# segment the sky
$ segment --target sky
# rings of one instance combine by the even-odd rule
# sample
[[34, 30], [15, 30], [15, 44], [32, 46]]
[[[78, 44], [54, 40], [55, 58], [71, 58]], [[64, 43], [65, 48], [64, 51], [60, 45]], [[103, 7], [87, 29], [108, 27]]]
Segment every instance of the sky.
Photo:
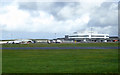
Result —
[[11, 0], [13, 1], [7, 0], [1, 0], [0, 3], [0, 30], [2, 35], [0, 39], [49, 39], [58, 38], [64, 37], [65, 34], [71, 34], [74, 32], [83, 32], [90, 31], [92, 26], [93, 30], [94, 31], [100, 33], [104, 33], [108, 34], [112, 36], [117, 36], [118, 34], [118, 0], [74, 0], [59, 1], [51, 0], [23, 0]]

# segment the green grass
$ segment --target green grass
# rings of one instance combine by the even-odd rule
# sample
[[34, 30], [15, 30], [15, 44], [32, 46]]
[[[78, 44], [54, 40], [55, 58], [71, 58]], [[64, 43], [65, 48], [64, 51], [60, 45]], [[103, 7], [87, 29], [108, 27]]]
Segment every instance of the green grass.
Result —
[[77, 44], [73, 43], [68, 43], [54, 44], [44, 44], [40, 43], [37, 43], [33, 44], [5, 44], [1, 46], [4, 47], [117, 47], [118, 45], [118, 43], [75, 43]]
[[[118, 50], [116, 49], [92, 49], [94, 50], [86, 49], [82, 49], [71, 50], [64, 49], [66, 50], [3, 50], [2, 59], [3, 57], [2, 61], [3, 69], [2, 68], [3, 73], [117, 73], [118, 71]], [[58, 45], [62, 46], [60, 44], [56, 44], [58, 47]], [[76, 45], [75, 43], [75, 46], [78, 46], [78, 44]], [[93, 46], [92, 44], [91, 46]], [[97, 45], [98, 47], [98, 44]]]

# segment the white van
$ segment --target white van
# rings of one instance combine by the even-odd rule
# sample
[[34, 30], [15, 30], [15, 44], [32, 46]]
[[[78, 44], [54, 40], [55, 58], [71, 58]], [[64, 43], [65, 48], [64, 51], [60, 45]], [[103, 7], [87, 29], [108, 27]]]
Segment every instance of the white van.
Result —
[[15, 43], [13, 42], [15, 41], [9, 41], [6, 43], [11, 44]]
[[62, 43], [62, 41], [60, 40], [56, 40], [56, 43]]

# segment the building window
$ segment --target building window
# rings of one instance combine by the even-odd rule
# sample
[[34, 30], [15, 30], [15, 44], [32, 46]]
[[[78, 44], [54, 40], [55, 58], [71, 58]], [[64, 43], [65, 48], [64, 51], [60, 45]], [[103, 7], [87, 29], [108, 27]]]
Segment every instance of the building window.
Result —
[[99, 36], [101, 35], [91, 35], [91, 37], [105, 37], [103, 35]]
[[74, 36], [68, 36], [71, 37], [89, 37], [89, 35], [76, 35]]
[[89, 35], [78, 35], [78, 37], [89, 37]]

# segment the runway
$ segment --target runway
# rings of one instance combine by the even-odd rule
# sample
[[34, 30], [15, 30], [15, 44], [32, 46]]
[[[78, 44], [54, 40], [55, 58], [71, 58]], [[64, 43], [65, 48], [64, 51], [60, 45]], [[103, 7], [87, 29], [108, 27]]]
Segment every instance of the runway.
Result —
[[[3, 47], [5, 48], [0, 48], [1, 49], [15, 50], [24, 50], [22, 49], [26, 50], [37, 49], [39, 50], [44, 49], [44, 50], [49, 49], [47, 50], [56, 49], [118, 49], [118, 47]], [[119, 47], [119, 49], [120, 49], [120, 48]]]

